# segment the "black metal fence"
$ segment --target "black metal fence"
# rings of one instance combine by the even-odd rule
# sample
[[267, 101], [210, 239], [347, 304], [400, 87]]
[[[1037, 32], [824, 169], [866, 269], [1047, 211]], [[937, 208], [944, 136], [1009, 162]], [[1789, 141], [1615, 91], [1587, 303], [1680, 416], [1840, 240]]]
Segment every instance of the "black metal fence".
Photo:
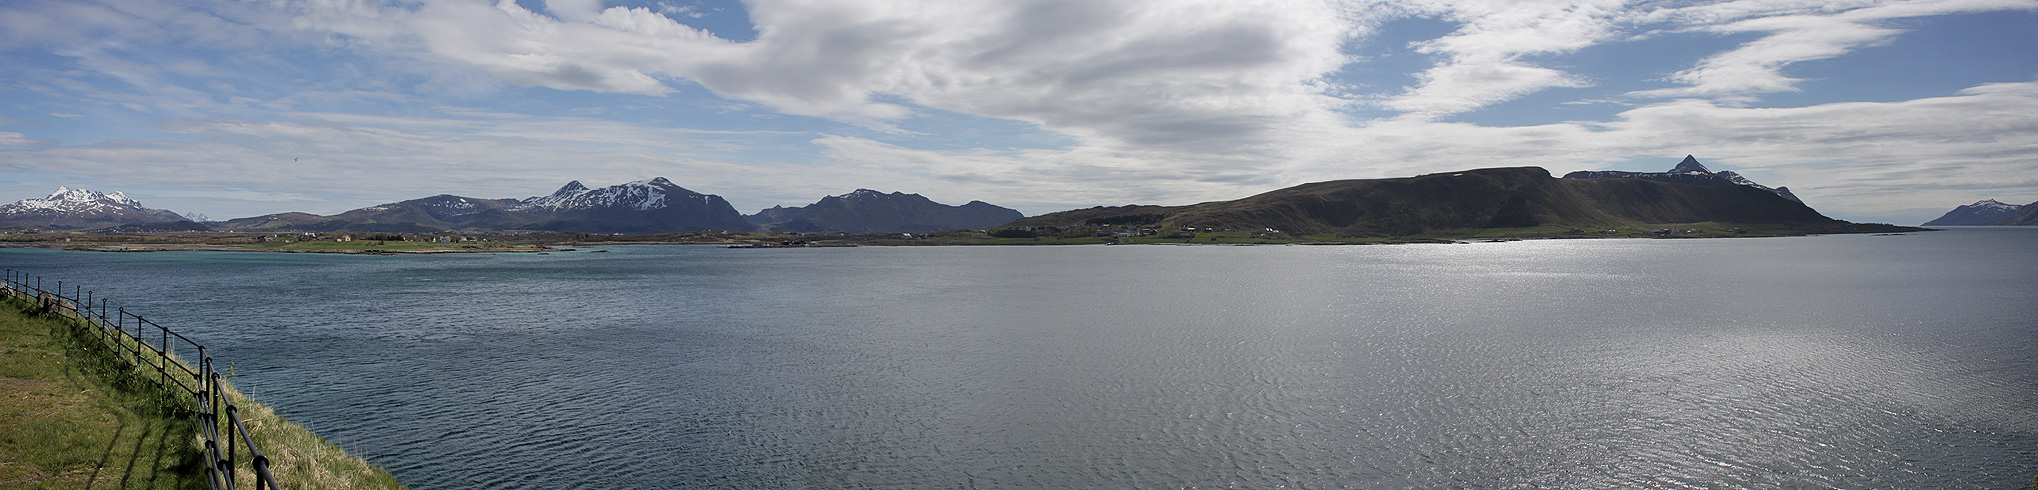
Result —
[[[147, 380], [173, 395], [179, 391], [191, 397], [197, 407], [192, 414], [204, 443], [208, 481], [213, 490], [231, 490], [236, 488], [236, 472], [240, 470], [238, 455], [245, 451], [256, 490], [278, 489], [267, 459], [256, 447], [252, 436], [239, 417], [237, 408], [226, 395], [221, 374], [214, 369], [214, 360], [205, 353], [205, 347], [161, 325], [121, 308], [113, 309], [106, 298], [96, 298], [93, 292], [74, 284], [69, 289], [60, 281], [45, 290], [42, 278], [10, 269], [1, 269], [5, 274], [2, 294], [29, 301], [43, 314], [71, 319], [112, 350], [114, 357], [127, 366], [143, 372], [154, 371], [157, 375]], [[181, 356], [191, 353], [198, 362], [195, 368]]]

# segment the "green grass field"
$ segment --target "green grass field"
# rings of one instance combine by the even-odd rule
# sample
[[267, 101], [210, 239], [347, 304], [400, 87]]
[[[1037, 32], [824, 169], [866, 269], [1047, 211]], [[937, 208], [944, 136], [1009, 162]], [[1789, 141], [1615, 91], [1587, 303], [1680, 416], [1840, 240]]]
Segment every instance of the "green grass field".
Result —
[[66, 322], [22, 315], [15, 300], [0, 308], [0, 487], [31, 489], [77, 489], [100, 488], [149, 489], [206, 489], [201, 455], [191, 447], [195, 425], [189, 419], [175, 416], [184, 408], [106, 380], [104, 367], [88, 342], [73, 337]]
[[[26, 301], [0, 298], [0, 488], [43, 489], [207, 489], [201, 440], [197, 435], [189, 394], [173, 388], [166, 390], [145, 379], [156, 379], [155, 371], [118, 362], [115, 348], [70, 318], [46, 318], [25, 313]], [[284, 489], [403, 489], [387, 471], [345, 453], [303, 427], [280, 419], [270, 408], [246, 399], [228, 383], [228, 398], [234, 402], [257, 445], [271, 460], [274, 474]], [[242, 453], [238, 484], [253, 489], [253, 476]]]

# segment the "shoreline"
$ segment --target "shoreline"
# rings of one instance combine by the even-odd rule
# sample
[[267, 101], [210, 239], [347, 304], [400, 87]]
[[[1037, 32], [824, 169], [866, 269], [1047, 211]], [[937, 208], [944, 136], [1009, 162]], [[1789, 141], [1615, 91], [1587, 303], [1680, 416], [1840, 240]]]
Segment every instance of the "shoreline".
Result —
[[335, 241], [315, 240], [280, 242], [260, 241], [256, 235], [239, 233], [162, 233], [10, 232], [0, 236], [0, 248], [38, 248], [101, 253], [214, 252], [295, 253], [358, 255], [549, 254], [596, 247], [634, 245], [706, 245], [742, 249], [951, 246], [1184, 245], [1206, 246], [1287, 245], [1317, 246], [1497, 243], [1530, 240], [1685, 239], [1751, 238], [1848, 234], [1899, 235], [1942, 230], [1931, 228], [1884, 225], [1830, 229], [1799, 229], [1783, 226], [1761, 228], [1704, 224], [1653, 225], [1586, 232], [1575, 229], [1479, 229], [1443, 230], [1430, 236], [1360, 237], [1219, 232], [1163, 234], [1149, 230], [1150, 234], [1127, 236], [1046, 236], [1022, 238], [996, 237], [980, 229], [918, 233], [846, 235], [800, 235], [769, 232], [699, 232], [641, 235], [598, 235], [571, 233], [535, 233], [488, 235], [466, 242], [441, 242], [418, 240]]

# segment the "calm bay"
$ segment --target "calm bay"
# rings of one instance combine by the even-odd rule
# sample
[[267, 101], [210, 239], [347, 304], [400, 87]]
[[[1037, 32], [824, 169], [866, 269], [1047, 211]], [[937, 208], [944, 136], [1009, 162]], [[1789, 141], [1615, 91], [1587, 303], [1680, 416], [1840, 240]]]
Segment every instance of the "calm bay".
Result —
[[1253, 246], [887, 247], [737, 250], [699, 246], [633, 246], [550, 254], [378, 256], [212, 252], [106, 253], [0, 248], [0, 266], [82, 286], [208, 345], [250, 395], [418, 488], [1275, 488], [2023, 488], [2038, 468], [2038, 228], [1957, 228], [1931, 233], [1702, 240], [1576, 240], [1376, 246]]

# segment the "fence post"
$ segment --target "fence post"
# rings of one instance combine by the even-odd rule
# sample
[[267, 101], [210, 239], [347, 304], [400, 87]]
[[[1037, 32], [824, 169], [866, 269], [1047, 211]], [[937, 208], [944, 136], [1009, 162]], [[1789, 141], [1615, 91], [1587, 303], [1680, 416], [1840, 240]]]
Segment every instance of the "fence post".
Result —
[[167, 370], [170, 360], [168, 353], [169, 346], [168, 339], [168, 330], [166, 326], [157, 325], [162, 334], [157, 352], [161, 362], [158, 367], [159, 374], [161, 375], [159, 385], [167, 388], [168, 382]]

